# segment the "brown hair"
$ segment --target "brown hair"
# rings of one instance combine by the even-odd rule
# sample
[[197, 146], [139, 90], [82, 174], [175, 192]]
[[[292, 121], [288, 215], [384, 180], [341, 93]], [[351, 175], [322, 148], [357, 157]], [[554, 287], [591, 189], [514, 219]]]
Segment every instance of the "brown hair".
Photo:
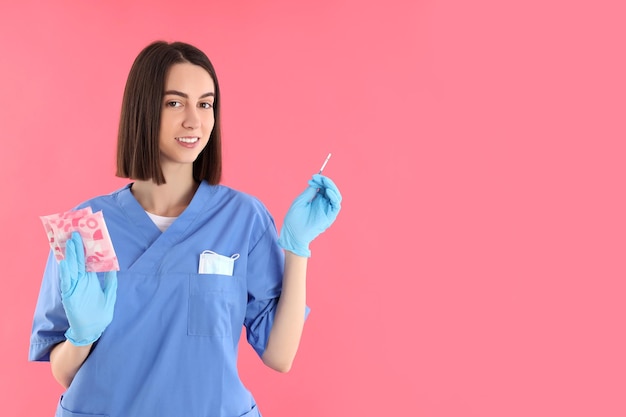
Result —
[[214, 116], [214, 125], [208, 143], [193, 164], [193, 175], [195, 180], [199, 182], [206, 179], [210, 184], [218, 184], [221, 179], [222, 164], [221, 147], [220, 96], [218, 81], [213, 65], [205, 54], [194, 46], [181, 42], [167, 43], [163, 41], [156, 41], [144, 48], [136, 58], [131, 68], [124, 91], [118, 135], [116, 176], [141, 180], [152, 180], [157, 184], [164, 184], [165, 180], [160, 164], [159, 137], [162, 101], [167, 73], [172, 65], [180, 63], [190, 63], [204, 68], [211, 76], [215, 85]]

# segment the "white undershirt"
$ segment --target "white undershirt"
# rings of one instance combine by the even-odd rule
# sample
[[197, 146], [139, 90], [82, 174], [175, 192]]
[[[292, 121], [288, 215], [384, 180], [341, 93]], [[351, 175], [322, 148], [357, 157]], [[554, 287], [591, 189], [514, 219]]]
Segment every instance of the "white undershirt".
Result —
[[146, 212], [151, 219], [159, 229], [163, 232], [178, 218], [176, 217], [168, 217], [156, 215], [146, 211]]

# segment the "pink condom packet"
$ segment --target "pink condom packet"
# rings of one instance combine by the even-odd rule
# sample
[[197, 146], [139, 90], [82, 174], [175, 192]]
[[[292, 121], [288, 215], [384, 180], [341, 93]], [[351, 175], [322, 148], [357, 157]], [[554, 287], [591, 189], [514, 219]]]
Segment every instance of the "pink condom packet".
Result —
[[65, 259], [65, 250], [66, 242], [71, 236], [72, 232], [78, 232], [83, 240], [85, 254], [86, 272], [103, 272], [115, 270], [119, 270], [119, 263], [101, 210], [93, 214], [91, 207], [40, 217], [48, 237], [49, 243], [57, 261]]

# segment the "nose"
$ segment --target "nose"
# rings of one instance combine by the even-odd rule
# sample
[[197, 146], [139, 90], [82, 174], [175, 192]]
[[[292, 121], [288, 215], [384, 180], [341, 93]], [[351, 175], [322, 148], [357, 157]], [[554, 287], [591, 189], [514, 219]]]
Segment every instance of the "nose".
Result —
[[188, 106], [185, 110], [185, 117], [183, 121], [183, 127], [190, 129], [195, 129], [200, 127], [201, 121], [200, 116], [198, 113], [199, 110], [193, 106]]

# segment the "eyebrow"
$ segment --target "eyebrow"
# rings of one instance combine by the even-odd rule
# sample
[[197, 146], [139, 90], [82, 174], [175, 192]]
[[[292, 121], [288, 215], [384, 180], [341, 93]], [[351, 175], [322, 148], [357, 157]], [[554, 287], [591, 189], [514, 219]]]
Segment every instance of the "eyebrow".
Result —
[[[189, 98], [188, 94], [175, 90], [168, 90], [164, 92], [164, 95], [176, 95], [180, 96], [184, 98]], [[198, 98], [215, 97], [215, 93], [213, 92], [206, 92]]]

